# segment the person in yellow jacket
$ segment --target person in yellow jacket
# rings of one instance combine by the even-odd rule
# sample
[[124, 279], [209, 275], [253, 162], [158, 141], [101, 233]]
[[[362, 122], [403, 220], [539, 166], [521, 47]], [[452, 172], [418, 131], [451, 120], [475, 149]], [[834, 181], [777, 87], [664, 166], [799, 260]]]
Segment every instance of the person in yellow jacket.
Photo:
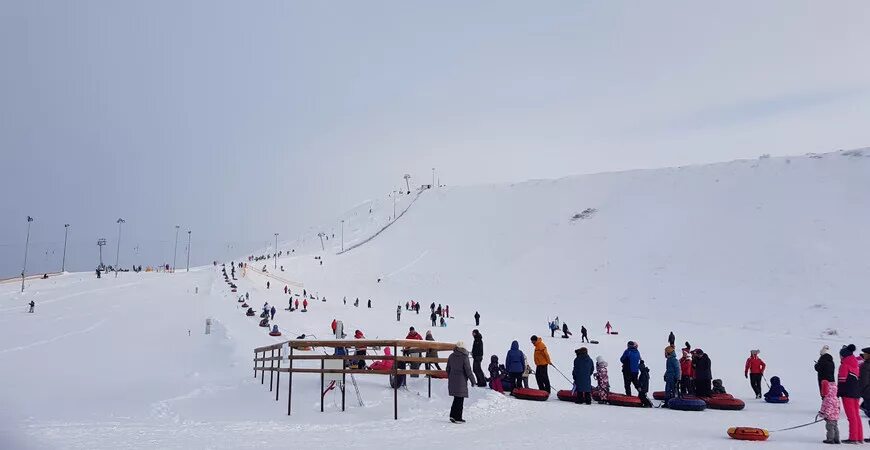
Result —
[[536, 381], [539, 389], [551, 393], [551, 388], [548, 373], [548, 367], [551, 363], [551, 359], [546, 346], [543, 342], [543, 340], [535, 335], [531, 335], [531, 341], [534, 346], [534, 362], [536, 366], [535, 373]]

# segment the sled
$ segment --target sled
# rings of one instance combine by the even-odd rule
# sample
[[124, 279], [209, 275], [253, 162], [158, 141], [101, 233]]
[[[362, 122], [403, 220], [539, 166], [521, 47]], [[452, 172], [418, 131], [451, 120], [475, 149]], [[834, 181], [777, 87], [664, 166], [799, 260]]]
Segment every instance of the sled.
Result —
[[587, 342], [590, 344], [599, 344], [599, 341], [595, 340], [592, 340]]
[[237, 302], [241, 303], [245, 301], [244, 299], [240, 298]]
[[699, 398], [693, 397], [684, 397], [678, 398], [673, 398], [667, 401], [666, 406], [669, 409], [684, 411], [703, 411], [707, 406], [705, 401]]
[[732, 427], [727, 430], [728, 436], [734, 439], [752, 441], [766, 441], [770, 435], [768, 431], [764, 429], [752, 427]]
[[782, 396], [784, 397], [775, 398], [771, 398], [765, 397], [765, 401], [768, 403], [779, 404], [785, 404], [789, 402], [789, 398]]
[[722, 395], [729, 395], [729, 397], [717, 397], [705, 398], [703, 399], [709, 409], [722, 410], [742, 410], [745, 408], [745, 404], [742, 400], [731, 397], [729, 394], [719, 394]]
[[538, 401], [546, 401], [550, 394], [543, 390], [524, 388], [515, 388], [511, 391], [511, 395], [518, 399]]
[[246, 316], [252, 317], [256, 315], [255, 314], [254, 312], [248, 312], [250, 313], [246, 313]]
[[642, 403], [639, 397], [631, 396], [624, 395], [610, 392], [607, 397], [607, 403], [611, 405], [617, 406], [632, 407], [641, 407]]
[[617, 331], [612, 331], [608, 334], [613, 335], [617, 335], [620, 333]]
[[577, 398], [577, 394], [571, 390], [559, 390], [557, 393], [558, 400], [572, 402], [576, 402]]
[[282, 335], [280, 331], [276, 332], [269, 332], [269, 335], [272, 336], [280, 336]]
[[243, 303], [241, 306], [244, 308], [246, 308], [250, 306], [246, 303]]
[[654, 391], [652, 396], [654, 400], [663, 401], [667, 400], [667, 396], [665, 391]]
[[263, 324], [258, 325], [261, 327], [265, 327], [268, 328], [271, 326], [267, 323]]

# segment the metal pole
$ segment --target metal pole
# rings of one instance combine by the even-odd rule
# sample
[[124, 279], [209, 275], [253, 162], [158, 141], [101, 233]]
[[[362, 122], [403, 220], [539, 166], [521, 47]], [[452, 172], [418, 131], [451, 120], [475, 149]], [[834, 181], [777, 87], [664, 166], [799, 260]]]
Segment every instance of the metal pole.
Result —
[[27, 216], [27, 235], [26, 239], [24, 260], [23, 267], [21, 274], [22, 281], [21, 286], [21, 292], [24, 292], [25, 286], [25, 277], [27, 260], [28, 256], [29, 240], [31, 223], [35, 220], [30, 216]]
[[324, 413], [324, 389], [325, 375], [323, 372], [324, 368], [324, 364], [325, 360], [321, 359], [321, 374], [320, 372], [321, 378], [321, 386], [320, 390], [321, 394], [321, 404], [320, 411]]
[[394, 420], [398, 420], [397, 394], [398, 390], [399, 383], [398, 374], [398, 360], [396, 360], [398, 354], [397, 351], [397, 346], [394, 346], [394, 363], [393, 367], [394, 381]]
[[175, 227], [176, 231], [175, 242], [174, 253], [172, 269], [172, 273], [176, 272], [177, 252], [178, 238], [180, 225], [176, 225]]
[[120, 217], [117, 221], [119, 229], [118, 236], [116, 251], [116, 261], [114, 269], [115, 271], [115, 276], [117, 279], [119, 267], [119, 253], [121, 237], [121, 225], [126, 221]]
[[278, 253], [277, 242], [279, 233], [274, 233], [275, 239], [274, 259], [274, 268], [277, 269], [277, 261]]
[[259, 357], [259, 352], [256, 352], [255, 350], [254, 367], [254, 378], [256, 378], [257, 366], [257, 360]]
[[186, 271], [189, 272], [190, 261], [190, 257], [191, 237], [191, 232], [192, 231], [188, 230], [188, 236], [187, 257], [187, 266]]
[[69, 224], [64, 224], [65, 230], [65, 234], [64, 245], [62, 261], [62, 268], [61, 272], [65, 272], [65, 259], [67, 244], [68, 232]]
[[345, 403], [346, 405], [345, 398], [346, 378], [346, 373], [342, 373], [342, 383], [341, 387], [342, 397], [342, 410], [344, 413], [345, 409]]

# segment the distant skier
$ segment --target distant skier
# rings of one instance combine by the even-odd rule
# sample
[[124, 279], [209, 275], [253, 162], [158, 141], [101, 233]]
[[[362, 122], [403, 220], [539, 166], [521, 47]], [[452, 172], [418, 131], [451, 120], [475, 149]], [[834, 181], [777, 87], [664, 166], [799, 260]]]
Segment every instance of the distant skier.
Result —
[[478, 326], [479, 326], [480, 316], [479, 312], [476, 311], [474, 317], [475, 321], [475, 325]]
[[276, 310], [274, 306], [272, 306], [270, 310], [271, 321], [272, 320], [274, 320], [274, 317], [276, 313]]
[[29, 303], [29, 313], [34, 313], [35, 303], [32, 299]]
[[607, 321], [606, 326], [605, 324], [606, 334], [611, 334], [611, 331], [612, 327], [609, 321]]
[[587, 330], [584, 325], [583, 327], [581, 324], [581, 344], [582, 342], [586, 342], [588, 343], [589, 341], [587, 333]]
[[668, 339], [669, 344], [671, 347], [675, 347], [675, 336], [672, 330], [669, 334]]

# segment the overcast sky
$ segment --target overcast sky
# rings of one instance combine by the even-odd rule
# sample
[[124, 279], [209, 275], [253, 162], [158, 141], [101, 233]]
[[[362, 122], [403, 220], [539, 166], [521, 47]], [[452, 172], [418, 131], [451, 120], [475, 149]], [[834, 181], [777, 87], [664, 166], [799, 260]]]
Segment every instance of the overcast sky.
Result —
[[70, 223], [70, 260], [73, 269], [92, 270], [97, 261], [96, 238], [109, 238], [108, 263], [114, 260], [118, 216], [126, 219], [121, 251], [122, 262], [171, 263], [175, 224], [192, 229], [194, 264], [225, 256], [229, 244], [237, 254], [262, 244], [276, 232], [288, 235], [336, 217], [341, 211], [400, 185], [405, 172], [424, 183], [436, 167], [442, 182], [451, 185], [558, 177], [571, 174], [701, 163], [772, 154], [797, 154], [870, 146], [870, 4], [866, 1], [737, 1], [723, 2], [517, 1], [479, 2], [457, 1], [81, 1], [0, 0], [0, 148], [2, 165], [0, 215], [0, 277], [21, 272], [27, 215], [35, 216], [28, 272], [58, 270], [65, 223]]

